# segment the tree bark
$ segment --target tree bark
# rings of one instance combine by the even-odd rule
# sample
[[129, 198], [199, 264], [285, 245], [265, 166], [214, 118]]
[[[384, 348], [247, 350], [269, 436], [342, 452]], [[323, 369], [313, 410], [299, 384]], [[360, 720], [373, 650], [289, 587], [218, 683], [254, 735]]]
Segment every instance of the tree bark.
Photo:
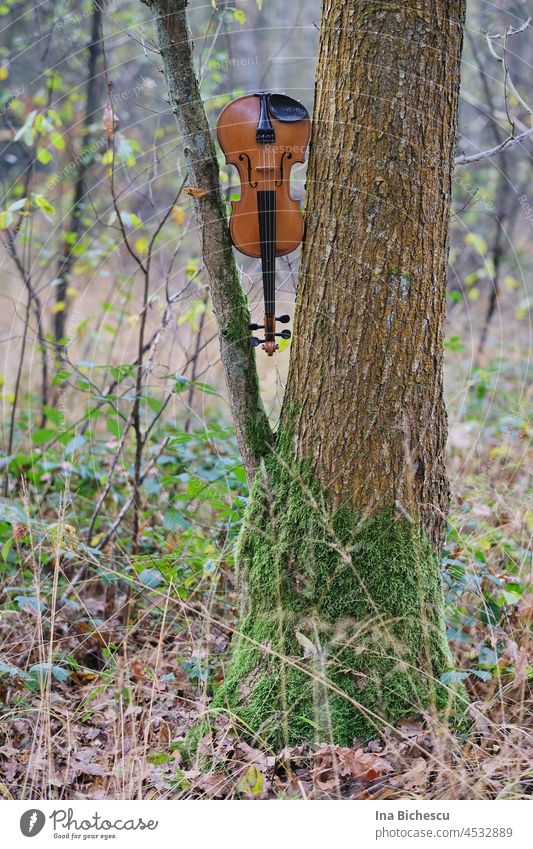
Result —
[[280, 745], [316, 737], [347, 745], [356, 737], [369, 737], [384, 723], [449, 703], [447, 689], [439, 680], [452, 663], [445, 636], [440, 557], [449, 498], [445, 467], [446, 414], [443, 399], [443, 333], [449, 216], [465, 0], [404, 0], [394, 3], [324, 0], [311, 153], [308, 167], [306, 229], [300, 274], [289, 376], [275, 448], [255, 477], [238, 552], [243, 601], [241, 632], [226, 679], [213, 704], [230, 715], [245, 729]]
[[232, 413], [236, 426], [238, 443], [250, 482], [261, 457], [267, 452], [272, 439], [272, 433], [261, 401], [254, 353], [250, 343], [250, 316], [246, 298], [240, 283], [232, 249], [225, 207], [220, 187], [218, 162], [212, 137], [202, 102], [193, 64], [192, 45], [186, 19], [187, 0], [143, 0], [154, 12], [158, 38], [170, 100], [183, 139], [185, 159], [188, 172], [187, 186], [192, 196], [200, 237], [204, 264], [207, 271], [213, 308], [218, 325], [221, 355]]
[[462, 30], [463, 2], [397, 3], [354, 3], [326, 0], [316, 94], [313, 151], [309, 165], [307, 197], [307, 241], [303, 252], [293, 351], [281, 426], [296, 433], [296, 457], [311, 459], [314, 471], [338, 506], [348, 499], [363, 514], [387, 505], [421, 518], [432, 541], [441, 543], [448, 497], [444, 463], [446, 428], [442, 375], [448, 228]]

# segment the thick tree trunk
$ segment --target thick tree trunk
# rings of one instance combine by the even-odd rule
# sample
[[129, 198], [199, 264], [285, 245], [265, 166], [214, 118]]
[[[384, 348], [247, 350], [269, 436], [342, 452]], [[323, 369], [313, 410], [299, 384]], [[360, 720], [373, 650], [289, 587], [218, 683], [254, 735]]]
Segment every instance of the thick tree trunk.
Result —
[[246, 730], [280, 744], [318, 736], [346, 744], [374, 733], [377, 726], [446, 703], [447, 689], [438, 680], [451, 663], [445, 635], [440, 559], [448, 502], [444, 455], [446, 424], [442, 380], [447, 238], [465, 0], [404, 0], [394, 3], [324, 0], [312, 143], [307, 185], [306, 238], [302, 258], [289, 377], [276, 445], [255, 478], [238, 552], [244, 601], [241, 632], [225, 684], [215, 698], [215, 708], [228, 711]]

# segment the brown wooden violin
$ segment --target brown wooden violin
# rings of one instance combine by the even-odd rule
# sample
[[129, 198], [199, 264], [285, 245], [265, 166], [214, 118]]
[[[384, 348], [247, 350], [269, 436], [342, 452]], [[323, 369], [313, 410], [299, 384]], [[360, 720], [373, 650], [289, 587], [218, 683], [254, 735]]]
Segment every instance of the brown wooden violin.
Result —
[[291, 320], [287, 315], [275, 317], [275, 258], [293, 252], [302, 240], [304, 224], [299, 204], [290, 194], [290, 172], [293, 164], [304, 162], [310, 134], [310, 119], [306, 108], [299, 102], [283, 94], [262, 92], [241, 97], [224, 106], [217, 123], [217, 138], [228, 162], [238, 169], [241, 186], [241, 195], [238, 201], [233, 201], [230, 222], [230, 232], [234, 246], [248, 256], [261, 258], [264, 297], [264, 325], [252, 324], [250, 330], [264, 329], [265, 339], [251, 337], [254, 348], [261, 343], [268, 356], [272, 356], [278, 347], [275, 337], [290, 338], [291, 334], [288, 329], [276, 333], [276, 322], [287, 323]]

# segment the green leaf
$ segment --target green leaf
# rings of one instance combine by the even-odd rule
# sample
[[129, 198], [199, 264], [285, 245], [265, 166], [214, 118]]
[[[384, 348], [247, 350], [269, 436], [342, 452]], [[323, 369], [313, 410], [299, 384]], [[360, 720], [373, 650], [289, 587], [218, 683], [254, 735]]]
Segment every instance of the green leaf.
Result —
[[27, 680], [31, 677], [26, 672], [22, 670], [5, 663], [0, 663], [0, 676], [4, 675], [10, 677], [16, 678], [17, 677], [24, 678], [22, 679]]
[[468, 676], [469, 673], [466, 671], [457, 670], [453, 670], [443, 673], [440, 678], [440, 681], [445, 684], [450, 684], [456, 682], [464, 681]]
[[64, 370], [59, 370], [54, 377], [52, 381], [53, 385], [58, 385], [62, 383], [66, 380], [71, 377], [71, 372]]
[[459, 336], [455, 335], [449, 338], [449, 339], [445, 341], [444, 346], [445, 350], [456, 351], [460, 351], [464, 349], [465, 345], [461, 341]]
[[55, 425], [59, 427], [63, 423], [64, 419], [64, 414], [59, 410], [53, 407], [45, 406], [44, 411], [48, 419]]
[[163, 581], [163, 577], [157, 569], [144, 569], [139, 575], [139, 579], [147, 588], [154, 589], [160, 585]]
[[464, 241], [466, 245], [471, 245], [482, 255], [486, 254], [487, 248], [487, 244], [484, 238], [478, 234], [470, 233], [465, 237]]
[[34, 445], [38, 445], [43, 444], [49, 441], [57, 435], [55, 431], [47, 428], [37, 428], [32, 434], [32, 441]]
[[55, 130], [50, 133], [50, 139], [52, 143], [56, 149], [61, 150], [65, 148], [65, 142], [62, 135], [56, 130]]
[[156, 765], [161, 765], [169, 761], [169, 753], [151, 753], [146, 756], [147, 762]]
[[242, 25], [246, 22], [246, 15], [244, 11], [235, 7], [228, 7], [228, 10], [232, 12], [233, 15], [236, 22]]
[[52, 677], [62, 683], [66, 683], [69, 678], [69, 672], [60, 666], [52, 665], [48, 662], [34, 664], [30, 668], [30, 673], [41, 682], [45, 681], [48, 675], [51, 673]]
[[175, 531], [179, 529], [187, 528], [189, 523], [182, 513], [174, 509], [170, 509], [165, 514], [163, 518], [163, 524], [166, 529], [170, 531]]
[[116, 438], [120, 438], [122, 432], [120, 424], [115, 417], [107, 417], [107, 429], [110, 434]]
[[10, 501], [0, 501], [0, 520], [12, 525], [15, 524], [26, 524], [28, 520], [26, 515], [22, 508], [12, 500]]
[[463, 296], [461, 292], [457, 290], [453, 290], [449, 292], [448, 293], [448, 298], [453, 302], [458, 302], [462, 300]]
[[3, 210], [5, 211], [0, 212], [0, 229], [7, 229], [13, 222], [13, 217], [12, 213], [8, 210]]
[[481, 680], [485, 682], [486, 682], [492, 679], [492, 675], [489, 671], [476, 669], [477, 670], [471, 670], [472, 674], [479, 678]]
[[506, 590], [503, 590], [500, 597], [498, 598], [497, 603], [501, 606], [505, 604], [508, 605], [513, 605], [520, 601], [521, 595], [514, 592], [510, 592]]
[[53, 160], [53, 156], [47, 149], [42, 147], [38, 147], [36, 155], [39, 162], [45, 165], [49, 163], [49, 162]]
[[198, 389], [205, 394], [214, 396], [218, 397], [222, 397], [219, 392], [217, 392], [214, 388], [207, 384], [200, 382], [196, 381], [189, 384]]
[[175, 392], [176, 394], [180, 394], [188, 388], [189, 382], [187, 378], [181, 375], [176, 375], [175, 380], [176, 381]]
[[33, 194], [33, 200], [39, 209], [46, 213], [53, 215], [56, 211], [54, 206], [42, 195], [38, 194]]
[[249, 794], [256, 797], [262, 794], [263, 788], [263, 777], [261, 772], [254, 764], [250, 764], [243, 775], [239, 780], [237, 784], [237, 790], [241, 793]]
[[29, 608], [34, 611], [42, 610], [46, 609], [46, 605], [43, 601], [39, 602], [36, 597], [32, 596], [22, 596], [20, 595], [15, 597], [15, 601], [16, 601], [20, 610], [22, 610], [25, 608]]
[[124, 225], [134, 227], [141, 227], [142, 223], [141, 219], [136, 214], [132, 213], [125, 212], [121, 212], [120, 215], [122, 221]]
[[146, 395], [146, 401], [148, 405], [154, 413], [158, 414], [161, 410], [163, 406], [163, 401], [157, 397]]

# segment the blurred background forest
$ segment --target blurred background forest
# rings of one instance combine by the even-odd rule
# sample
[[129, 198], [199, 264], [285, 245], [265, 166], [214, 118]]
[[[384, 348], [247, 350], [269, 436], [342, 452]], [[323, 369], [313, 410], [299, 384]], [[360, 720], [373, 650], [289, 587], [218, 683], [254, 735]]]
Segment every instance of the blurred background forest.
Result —
[[[528, 502], [531, 423], [528, 417], [533, 213], [533, 137], [491, 156], [457, 165], [450, 236], [446, 380], [449, 427], [448, 462], [453, 498], [444, 563], [449, 634], [458, 670], [450, 675], [466, 683], [476, 709], [471, 736], [460, 738], [440, 727], [450, 745], [437, 757], [436, 729], [413, 723], [393, 739], [343, 755], [325, 745], [316, 752], [288, 752], [283, 763], [259, 745], [233, 744], [220, 725], [209, 740], [214, 768], [203, 774], [184, 760], [182, 740], [223, 677], [229, 641], [237, 620], [233, 547], [248, 495], [224, 392], [216, 334], [190, 198], [184, 190], [183, 146], [167, 98], [150, 12], [139, 0], [28, 3], [0, 0], [0, 331], [2, 411], [0, 457], [0, 697], [2, 706], [1, 791], [5, 798], [235, 796], [521, 796], [531, 792], [530, 760], [524, 737], [529, 715], [532, 505]], [[240, 94], [265, 88], [287, 92], [312, 110], [320, 14], [319, 0], [285, 3], [280, 0], [191, 1], [189, 11], [197, 69], [211, 127], [223, 105]], [[458, 157], [471, 157], [533, 127], [533, 99], [529, 99], [533, 55], [532, 0], [469, 1], [462, 79]], [[283, 394], [290, 344], [273, 360], [257, 357], [264, 398], [274, 424]], [[262, 292], [259, 262], [237, 256], [254, 321], [260, 317]], [[280, 261], [277, 280], [280, 311], [292, 313], [299, 257]], [[239, 197], [236, 176], [220, 159], [225, 198]], [[305, 167], [294, 168], [293, 195], [304, 200]], [[331, 778], [331, 759], [346, 756], [346, 767]]]

